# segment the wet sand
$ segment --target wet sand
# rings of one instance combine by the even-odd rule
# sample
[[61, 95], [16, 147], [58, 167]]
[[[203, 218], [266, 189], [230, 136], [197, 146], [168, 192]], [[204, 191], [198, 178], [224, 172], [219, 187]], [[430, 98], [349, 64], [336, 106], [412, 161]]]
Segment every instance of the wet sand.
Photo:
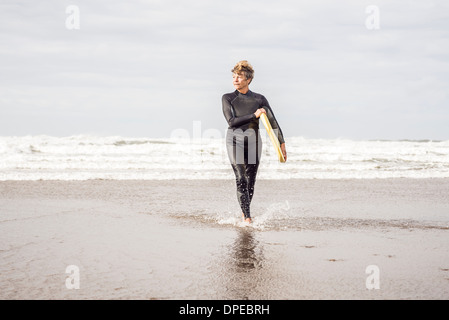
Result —
[[[233, 180], [111, 181], [105, 180], [77, 181], [0, 181], [0, 299], [449, 299], [449, 179], [383, 179], [379, 180], [258, 180], [252, 207], [253, 226], [241, 223]], [[79, 289], [67, 289], [66, 280], [76, 274], [65, 271], [70, 264], [79, 267]], [[377, 266], [379, 289], [367, 289], [366, 281], [374, 275], [366, 272], [368, 266]]]

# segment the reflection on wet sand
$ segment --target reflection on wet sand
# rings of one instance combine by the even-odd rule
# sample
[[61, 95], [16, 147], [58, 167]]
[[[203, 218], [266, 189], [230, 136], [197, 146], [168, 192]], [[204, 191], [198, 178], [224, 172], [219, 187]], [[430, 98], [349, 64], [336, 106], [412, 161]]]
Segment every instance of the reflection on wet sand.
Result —
[[235, 241], [233, 247], [233, 254], [235, 262], [237, 268], [237, 272], [249, 272], [253, 270], [262, 266], [262, 257], [260, 253], [261, 249], [258, 245], [258, 241], [255, 239], [253, 230], [248, 230], [244, 229], [238, 231], [238, 236]]
[[261, 284], [259, 280], [263, 279], [264, 265], [263, 249], [260, 243], [255, 236], [255, 231], [248, 228], [237, 229], [237, 236], [235, 240], [229, 248], [228, 257], [225, 261], [226, 262], [224, 275], [226, 294], [226, 299], [250, 299], [253, 294]]

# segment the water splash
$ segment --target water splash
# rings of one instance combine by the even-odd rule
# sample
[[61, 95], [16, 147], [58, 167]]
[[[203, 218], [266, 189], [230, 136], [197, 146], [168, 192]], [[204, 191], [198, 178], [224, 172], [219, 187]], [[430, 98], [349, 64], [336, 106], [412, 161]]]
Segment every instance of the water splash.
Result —
[[241, 228], [252, 228], [258, 230], [264, 230], [268, 229], [277, 228], [283, 225], [290, 218], [291, 218], [289, 214], [290, 206], [289, 202], [287, 201], [274, 203], [269, 206], [262, 214], [258, 215], [252, 217], [252, 222], [250, 223], [243, 221], [242, 217], [238, 215], [224, 217], [219, 214], [216, 218], [216, 222], [221, 225], [230, 225]]

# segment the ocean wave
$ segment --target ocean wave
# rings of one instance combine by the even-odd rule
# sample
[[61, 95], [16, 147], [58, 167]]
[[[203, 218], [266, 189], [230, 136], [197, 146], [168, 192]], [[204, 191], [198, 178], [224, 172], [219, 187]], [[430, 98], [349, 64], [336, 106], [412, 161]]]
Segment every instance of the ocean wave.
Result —
[[163, 140], [120, 140], [113, 143], [116, 146], [133, 145], [152, 144], [172, 144], [174, 143], [169, 141]]
[[[41, 180], [132, 179], [226, 179], [234, 177], [229, 165], [224, 139], [178, 139], [130, 138], [115, 136], [98, 137], [87, 135], [66, 137], [36, 136], [10, 137], [0, 137], [0, 180]], [[449, 177], [449, 141], [415, 140], [386, 141], [376, 140], [357, 141], [345, 139], [309, 139], [302, 137], [291, 137], [286, 139], [288, 160], [284, 165], [278, 162], [270, 142], [266, 136], [262, 135], [264, 145], [259, 177], [263, 179], [296, 179], [395, 178], [428, 178]]]

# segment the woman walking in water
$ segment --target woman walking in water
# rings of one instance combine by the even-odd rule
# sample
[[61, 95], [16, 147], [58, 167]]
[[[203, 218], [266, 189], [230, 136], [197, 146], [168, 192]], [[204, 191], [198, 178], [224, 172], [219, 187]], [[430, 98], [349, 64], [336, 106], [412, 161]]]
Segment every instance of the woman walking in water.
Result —
[[254, 76], [254, 71], [251, 65], [245, 60], [237, 63], [232, 70], [235, 92], [224, 94], [222, 98], [223, 113], [229, 126], [227, 131], [226, 138], [227, 153], [236, 177], [237, 193], [237, 197], [242, 211], [243, 217], [246, 222], [251, 222], [250, 207], [251, 201], [254, 194], [254, 187], [262, 149], [262, 142], [259, 131], [259, 118], [262, 113], [266, 114], [270, 122], [273, 129], [277, 134], [285, 160], [287, 157], [284, 138], [280, 127], [266, 98], [262, 95], [249, 90], [249, 86]]

